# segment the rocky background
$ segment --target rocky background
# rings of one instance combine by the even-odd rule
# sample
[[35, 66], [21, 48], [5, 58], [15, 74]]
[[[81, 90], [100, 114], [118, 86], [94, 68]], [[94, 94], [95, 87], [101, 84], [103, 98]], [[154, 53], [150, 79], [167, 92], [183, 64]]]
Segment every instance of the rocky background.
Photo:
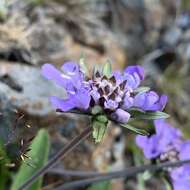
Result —
[[[183, 130], [186, 136], [190, 136], [190, 90], [189, 86], [190, 80], [190, 6], [189, 0], [68, 0], [0, 0], [0, 114], [0, 138], [7, 142], [16, 116], [15, 109], [24, 115], [17, 129], [18, 134], [28, 138], [35, 135], [40, 128], [46, 128], [51, 136], [51, 152], [49, 158], [89, 123], [88, 118], [71, 115], [57, 114], [48, 101], [48, 96], [57, 94], [61, 96], [65, 93], [61, 88], [43, 78], [40, 72], [41, 65], [48, 62], [53, 63], [58, 66], [68, 60], [79, 60], [80, 56], [84, 53], [86, 64], [91, 68], [96, 64], [102, 64], [108, 59], [112, 60], [114, 69], [122, 69], [129, 64], [142, 64], [145, 68], [147, 77], [145, 82], [161, 93], [166, 93], [170, 98], [166, 111], [170, 113], [172, 123]], [[90, 139], [86, 141], [60, 163], [60, 167], [68, 169], [105, 171], [119, 169], [129, 166], [139, 164], [136, 158], [133, 147], [130, 142], [134, 139], [134, 135], [113, 126], [100, 145], [95, 145]], [[123, 180], [112, 181], [110, 189], [141, 190], [135, 177], [127, 181]], [[50, 171], [44, 180], [44, 189], [50, 189], [70, 179]], [[145, 185], [148, 190], [153, 188], [160, 190], [164, 188], [158, 179], [151, 178]], [[16, 172], [19, 166], [19, 162], [12, 170]]]

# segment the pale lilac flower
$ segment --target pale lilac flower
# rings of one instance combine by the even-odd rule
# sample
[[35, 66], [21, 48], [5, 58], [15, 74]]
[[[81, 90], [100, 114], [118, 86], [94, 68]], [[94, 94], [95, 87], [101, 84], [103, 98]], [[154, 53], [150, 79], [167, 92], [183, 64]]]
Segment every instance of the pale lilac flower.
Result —
[[[188, 164], [172, 170], [170, 174], [172, 179], [174, 190], [189, 190], [190, 188], [190, 164]], [[189, 160], [190, 158], [190, 140], [186, 141], [181, 145], [179, 152], [179, 160]]]
[[84, 75], [81, 71], [79, 65], [76, 63], [70, 62], [66, 62], [61, 68], [62, 72], [56, 69], [53, 65], [49, 64], [47, 64], [43, 65], [42, 69], [42, 73], [46, 78], [50, 80], [54, 80], [57, 84], [63, 87], [67, 92], [67, 97], [66, 99], [62, 99], [57, 97], [51, 97], [51, 101], [54, 107], [63, 111], [68, 111], [75, 108], [82, 109], [88, 109], [90, 102], [91, 97], [90, 96], [88, 88], [85, 86], [84, 81]]
[[123, 73], [119, 72], [113, 72], [109, 77], [105, 75], [100, 71], [95, 71], [91, 79], [87, 78], [80, 67], [77, 63], [67, 62], [61, 67], [61, 71], [57, 70], [53, 65], [49, 64], [45, 64], [42, 68], [42, 73], [46, 78], [50, 80], [54, 80], [57, 84], [61, 86], [66, 90], [67, 94], [67, 98], [51, 97], [51, 101], [54, 107], [64, 112], [71, 111], [69, 110], [77, 109], [81, 111], [85, 111], [91, 113], [92, 109], [96, 106], [100, 106], [105, 114], [111, 119], [117, 122], [122, 123], [127, 123], [129, 119], [134, 116], [129, 112], [134, 108], [144, 111], [162, 111], [165, 106], [167, 101], [167, 97], [163, 94], [160, 98], [155, 92], [151, 91], [145, 92], [137, 92], [135, 91], [139, 86], [141, 82], [144, 78], [144, 69], [140, 66], [130, 66], [125, 69]]
[[156, 158], [169, 151], [170, 150], [176, 149], [178, 150], [182, 142], [182, 135], [179, 129], [173, 128], [169, 123], [164, 120], [157, 120], [154, 122], [155, 126], [155, 134], [149, 137], [145, 136], [137, 135], [136, 139], [136, 143], [144, 152], [145, 157], [149, 159], [151, 159]]
[[[156, 133], [149, 137], [148, 137], [137, 135], [136, 139], [136, 143], [143, 151], [146, 158], [151, 159], [156, 159], [162, 162], [169, 161], [189, 160], [190, 158], [190, 141], [185, 141], [183, 140], [183, 136], [180, 130], [172, 127], [169, 123], [164, 120], [158, 120], [156, 121], [155, 122], [155, 129]], [[189, 190], [190, 188], [190, 164], [176, 168], [168, 170], [173, 186], [174, 190]]]

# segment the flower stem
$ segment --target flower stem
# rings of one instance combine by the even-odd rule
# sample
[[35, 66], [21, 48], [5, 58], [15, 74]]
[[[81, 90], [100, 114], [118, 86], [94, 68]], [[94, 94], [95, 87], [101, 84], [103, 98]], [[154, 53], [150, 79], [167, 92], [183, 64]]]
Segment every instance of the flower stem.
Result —
[[89, 127], [85, 129], [84, 129], [79, 135], [74, 138], [55, 155], [51, 158], [47, 164], [40, 169], [29, 179], [17, 190], [24, 190], [31, 186], [38, 178], [39, 177], [46, 173], [49, 169], [56, 165], [56, 163], [64, 157], [79, 144], [83, 141], [91, 134], [93, 128]]
[[97, 175], [94, 176], [96, 177], [92, 177], [85, 179], [78, 180], [66, 183], [52, 190], [68, 190], [76, 188], [83, 187], [90, 184], [104, 181], [121, 178], [127, 177], [131, 177], [143, 172], [148, 171], [153, 172], [158, 171], [163, 168], [172, 167], [178, 167], [185, 164], [189, 164], [190, 162], [190, 160], [181, 160], [183, 161], [171, 162], [162, 163], [155, 165], [146, 165], [135, 167], [127, 168], [123, 170], [112, 172], [104, 173]]

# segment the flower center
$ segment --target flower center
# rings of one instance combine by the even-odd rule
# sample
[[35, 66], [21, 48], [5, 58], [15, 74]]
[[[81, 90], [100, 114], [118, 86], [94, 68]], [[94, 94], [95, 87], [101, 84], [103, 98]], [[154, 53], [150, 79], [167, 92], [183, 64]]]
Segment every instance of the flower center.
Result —
[[107, 76], [102, 76], [97, 72], [94, 76], [92, 80], [90, 82], [90, 92], [96, 104], [99, 104], [106, 109], [114, 110], [118, 107], [120, 103], [122, 103], [124, 97], [126, 93], [130, 93], [125, 89], [127, 81], [121, 82], [123, 83], [118, 84], [115, 77], [113, 76], [110, 78], [105, 77]]
[[160, 161], [163, 162], [169, 161], [174, 162], [179, 160], [179, 153], [176, 149], [172, 149], [166, 152], [161, 154], [160, 157]]

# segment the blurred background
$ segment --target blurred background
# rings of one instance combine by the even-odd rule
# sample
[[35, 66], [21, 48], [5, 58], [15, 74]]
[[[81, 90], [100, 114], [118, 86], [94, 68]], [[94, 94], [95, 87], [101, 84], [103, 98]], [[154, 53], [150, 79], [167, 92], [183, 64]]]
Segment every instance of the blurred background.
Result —
[[[174, 126], [183, 130], [186, 138], [190, 137], [190, 26], [190, 0], [185, 0], [0, 0], [0, 122], [0, 136], [2, 147], [0, 153], [0, 190], [9, 189], [21, 163], [19, 152], [15, 152], [15, 147], [3, 146], [10, 141], [19, 146], [20, 139], [29, 139], [37, 134], [41, 128], [45, 128], [50, 137], [50, 145], [49, 158], [53, 155], [73, 137], [89, 124], [88, 118], [74, 115], [58, 115], [50, 105], [48, 97], [52, 95], [62, 96], [64, 92], [61, 88], [43, 78], [40, 71], [41, 65], [48, 62], [54, 64], [58, 67], [68, 60], [79, 61], [81, 54], [85, 55], [85, 62], [90, 69], [96, 64], [103, 64], [108, 59], [112, 60], [114, 69], [121, 70], [132, 64], [141, 64], [146, 70], [146, 79], [143, 85], [148, 85], [159, 92], [169, 95], [169, 101], [165, 111], [171, 115], [170, 121]], [[148, 162], [143, 157], [133, 142], [135, 136], [127, 131], [115, 126], [109, 128], [108, 132], [101, 144], [94, 144], [92, 139], [87, 140], [68, 156], [52, 171], [50, 170], [43, 180], [43, 190], [52, 189], [74, 178], [67, 176], [63, 176], [57, 172], [56, 168], [70, 169], [89, 171], [108, 171], [120, 169], [129, 166], [140, 165]], [[166, 186], [157, 178], [146, 173], [126, 180], [116, 180], [87, 187], [82, 189], [95, 190], [146, 190], [164, 190]], [[7, 162], [1, 159], [5, 154]]]

